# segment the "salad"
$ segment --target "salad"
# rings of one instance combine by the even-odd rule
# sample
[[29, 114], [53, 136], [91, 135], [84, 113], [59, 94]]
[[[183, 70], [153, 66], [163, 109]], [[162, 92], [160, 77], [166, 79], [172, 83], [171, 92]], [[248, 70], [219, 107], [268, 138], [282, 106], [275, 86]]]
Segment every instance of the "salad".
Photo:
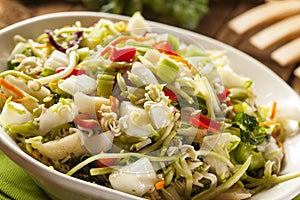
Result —
[[32, 157], [53, 169], [77, 178], [147, 199], [246, 199], [258, 192], [280, 183], [300, 176], [300, 173], [280, 175], [285, 153], [282, 144], [287, 137], [291, 137], [299, 132], [299, 122], [291, 114], [287, 115], [279, 109], [276, 100], [268, 105], [257, 105], [253, 80], [233, 72], [225, 52], [213, 50], [204, 51], [195, 41], [190, 42], [165, 31], [152, 30], [139, 12], [135, 13], [128, 22], [120, 21], [115, 22], [102, 18], [93, 26], [85, 27], [79, 22], [53, 30], [46, 30], [35, 39], [28, 39], [19, 35], [15, 36], [15, 46], [7, 60], [7, 70], [0, 73], [0, 125], [17, 143], [19, 147]]

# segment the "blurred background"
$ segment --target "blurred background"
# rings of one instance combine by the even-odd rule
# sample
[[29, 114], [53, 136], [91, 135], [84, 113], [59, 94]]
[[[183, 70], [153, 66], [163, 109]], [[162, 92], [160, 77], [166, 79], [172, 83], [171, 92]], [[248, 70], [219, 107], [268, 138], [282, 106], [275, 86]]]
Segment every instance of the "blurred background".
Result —
[[[144, 17], [149, 20], [165, 23], [186, 29], [214, 38], [237, 48], [252, 56], [263, 63], [277, 74], [290, 85], [300, 94], [300, 68], [298, 68], [300, 59], [300, 0], [0, 0], [0, 29], [9, 25], [28, 18], [48, 13], [67, 11], [86, 11], [107, 12], [131, 16], [134, 11], [141, 11]], [[279, 25], [288, 31], [276, 31], [281, 27]], [[246, 14], [249, 16], [241, 17]]]

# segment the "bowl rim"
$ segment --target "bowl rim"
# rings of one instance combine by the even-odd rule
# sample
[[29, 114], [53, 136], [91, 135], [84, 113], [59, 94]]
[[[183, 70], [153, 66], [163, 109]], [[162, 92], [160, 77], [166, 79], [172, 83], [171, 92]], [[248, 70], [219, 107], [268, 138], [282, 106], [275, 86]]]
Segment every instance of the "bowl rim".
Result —
[[[141, 198], [109, 188], [104, 186], [98, 185], [93, 184], [67, 175], [62, 173], [55, 170], [51, 170], [50, 168], [36, 160], [27, 154], [19, 148], [14, 144], [10, 142], [9, 143], [2, 141], [9, 139], [2, 136], [4, 135], [0, 133], [0, 148], [7, 156], [24, 169], [31, 175], [34, 175], [38, 177], [49, 177], [49, 175], [56, 177], [60, 177], [70, 183], [75, 184], [82, 186], [88, 187], [96, 191], [100, 188], [105, 191], [114, 193], [128, 199], [141, 199]], [[214, 44], [214, 45], [219, 46], [223, 49], [224, 47], [235, 54], [239, 54], [245, 59], [247, 59], [255, 65], [259, 66], [263, 71], [271, 75], [275, 80], [280, 82], [283, 86], [289, 93], [294, 94], [293, 98], [300, 102], [300, 98], [292, 88], [275, 73], [275, 72], [268, 68], [260, 62], [247, 54], [239, 50], [224, 43], [204, 35], [194, 32], [169, 25], [147, 20], [151, 26], [162, 26], [168, 29], [174, 30], [195, 38], [200, 38]], [[66, 12], [59, 12], [41, 15], [24, 20], [8, 26], [0, 30], [0, 35], [7, 33], [21, 26], [25, 26], [31, 23], [35, 23], [39, 21], [50, 20], [57, 19], [67, 17], [86, 17], [105, 18], [115, 20], [123, 20], [128, 21], [131, 17], [126, 16], [108, 13], [89, 11], [68, 11]], [[33, 167], [29, 168], [25, 167], [24, 161], [29, 162]], [[39, 168], [41, 168], [49, 174], [40, 173]], [[3, 130], [0, 126], [1, 133]], [[84, 188], [81, 189], [84, 191]]]

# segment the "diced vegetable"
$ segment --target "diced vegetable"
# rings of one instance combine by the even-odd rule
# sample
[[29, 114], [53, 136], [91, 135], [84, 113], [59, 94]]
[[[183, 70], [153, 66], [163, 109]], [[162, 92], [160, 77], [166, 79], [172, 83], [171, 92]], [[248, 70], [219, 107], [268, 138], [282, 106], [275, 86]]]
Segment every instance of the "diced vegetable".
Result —
[[81, 113], [83, 114], [78, 114], [74, 119], [74, 123], [80, 127], [86, 129], [93, 129], [98, 128], [98, 129], [100, 128], [99, 123], [96, 119], [92, 119], [88, 114], [85, 114]]
[[115, 81], [115, 76], [113, 75], [102, 73], [103, 74], [98, 74], [97, 80], [97, 84], [96, 95], [99, 96], [105, 97], [107, 98], [112, 95], [113, 90]]
[[113, 171], [110, 175], [109, 178], [111, 184], [114, 189], [138, 196], [141, 196], [152, 189], [157, 180], [156, 175], [156, 174], [150, 161], [146, 158], [142, 158], [129, 165], [123, 167], [118, 170]]
[[74, 96], [74, 103], [78, 109], [79, 112], [88, 114], [88, 115], [92, 116], [96, 116], [97, 111], [99, 110], [102, 105], [110, 106], [110, 100], [106, 98], [102, 97], [94, 96], [89, 96], [81, 92], [76, 92]]
[[[145, 54], [144, 57], [140, 57], [143, 58], [143, 59], [148, 61], [152, 64], [155, 64], [159, 62], [161, 55], [158, 50], [154, 49], [152, 49], [148, 50]], [[143, 60], [140, 61], [145, 65], [145, 62], [144, 64]]]
[[198, 113], [198, 114], [191, 116], [190, 120], [189, 121], [191, 125], [201, 128], [206, 129], [210, 131], [218, 133], [219, 132], [222, 125], [220, 122], [213, 120], [204, 115], [205, 114]]
[[42, 109], [42, 112], [39, 118], [40, 119], [39, 126], [39, 135], [43, 136], [49, 132], [52, 129], [59, 126], [73, 121], [78, 112], [77, 108], [71, 103], [66, 100], [62, 99], [61, 101], [47, 109], [45, 108]]
[[170, 34], [168, 34], [168, 38], [167, 38], [172, 50], [176, 52], [178, 51], [180, 44], [180, 40], [176, 37]]
[[225, 101], [228, 96], [230, 95], [230, 91], [228, 89], [224, 88], [223, 92], [218, 94], [217, 95], [220, 101]]
[[176, 79], [178, 71], [179, 71], [179, 66], [172, 60], [166, 57], [167, 58], [163, 58], [158, 64], [158, 67], [156, 73], [156, 74], [159, 78], [167, 83], [172, 83]]
[[244, 163], [249, 157], [252, 157], [252, 159], [249, 167], [248, 170], [257, 170], [265, 165], [265, 160], [262, 152], [257, 151], [256, 147], [249, 144], [247, 144], [243, 142], [242, 141], [234, 151], [233, 154], [235, 157], [236, 161], [240, 164]]
[[58, 87], [65, 92], [66, 92], [69, 94], [73, 95], [77, 92], [81, 92], [87, 94], [91, 94], [95, 92], [97, 87], [97, 85], [96, 81], [92, 78], [84, 74], [76, 76], [74, 75], [58, 83]]
[[83, 37], [81, 42], [80, 45], [89, 47], [91, 49], [95, 48], [98, 45], [102, 43], [107, 42], [113, 37], [121, 33], [115, 28], [115, 24], [109, 20], [101, 18], [94, 26], [94, 27], [91, 31], [87, 33], [86, 37]]
[[150, 134], [148, 130], [148, 126], [151, 122], [149, 117], [145, 110], [141, 108], [136, 106], [133, 104], [129, 102], [122, 102], [120, 108], [120, 122], [121, 130], [125, 132], [128, 135], [136, 137], [140, 137], [149, 136]]
[[76, 54], [77, 55], [75, 51], [71, 51], [69, 54], [69, 63], [67, 67], [63, 71], [59, 72], [59, 73], [44, 77], [39, 78], [37, 81], [42, 85], [57, 81], [61, 79], [66, 77], [67, 76], [75, 69], [77, 60], [76, 58]]
[[238, 127], [240, 130], [240, 136], [242, 141], [245, 142], [252, 144], [259, 144], [264, 141], [268, 141], [269, 137], [270, 137], [267, 133], [264, 127], [260, 127], [258, 122], [257, 121], [256, 117], [248, 115], [249, 114], [243, 113], [237, 113], [233, 119], [233, 126]]
[[144, 35], [149, 29], [149, 28], [148, 24], [143, 17], [140, 12], [135, 12], [132, 16], [127, 25], [127, 30], [131, 32], [131, 34], [136, 35]]
[[108, 167], [112, 165], [113, 165], [113, 163], [118, 159], [114, 158], [104, 158], [100, 159], [96, 161], [95, 162], [96, 166], [99, 167]]
[[162, 180], [160, 181], [155, 184], [155, 188], [156, 190], [160, 190], [160, 189], [164, 188], [165, 182], [166, 181]]
[[113, 51], [111, 55], [110, 60], [114, 62], [132, 62], [136, 53], [136, 49], [134, 48], [127, 48], [121, 49], [113, 48]]
[[103, 132], [104, 133], [99, 133], [92, 135], [90, 135], [81, 131], [80, 132], [80, 137], [82, 144], [87, 150], [90, 154], [94, 155], [98, 154], [102, 152], [105, 152], [111, 149], [113, 145], [113, 141], [114, 135], [111, 131]]
[[[43, 155], [55, 160], [59, 160], [71, 155], [71, 154], [80, 155], [85, 154], [83, 153], [88, 153], [84, 146], [83, 147], [82, 142], [80, 138], [79, 132], [76, 132], [63, 138], [62, 139], [54, 140], [45, 143], [41, 143], [41, 141], [33, 141], [33, 147], [34, 147]], [[28, 143], [32, 143], [29, 139]]]
[[20, 103], [16, 103], [8, 99], [5, 104], [3, 109], [0, 115], [0, 124], [5, 127], [6, 126], [13, 124], [19, 124], [31, 121], [32, 114], [21, 104]]
[[179, 54], [175, 52], [174, 52], [169, 41], [161, 41], [156, 43], [155, 43], [151, 46], [154, 48], [158, 50], [159, 52], [171, 55], [173, 55], [177, 56]]
[[54, 50], [51, 54], [49, 58], [46, 61], [44, 65], [45, 70], [46, 69], [50, 69], [54, 71], [59, 68], [64, 68], [68, 66], [69, 61], [68, 56], [64, 53], [60, 51], [56, 50]]
[[171, 124], [172, 115], [173, 113], [171, 109], [167, 106], [161, 103], [157, 103], [152, 105], [151, 106], [149, 109], [149, 115], [152, 123], [155, 129], [160, 129], [169, 125], [170, 124]]
[[[76, 68], [70, 73], [72, 74], [69, 74], [69, 75], [65, 77], [65, 79], [68, 78], [73, 75], [78, 76], [78, 75], [82, 75], [86, 73], [85, 70]], [[65, 70], [65, 68], [64, 67], [60, 67], [56, 69], [56, 73], [60, 73], [60, 72]]]
[[135, 83], [135, 85], [139, 87], [140, 86], [154, 84], [152, 85], [158, 84], [158, 80], [157, 79], [154, 75], [150, 69], [149, 69], [144, 65], [138, 62], [135, 62], [132, 67], [131, 71], [129, 75], [129, 79], [134, 83]]
[[25, 122], [17, 124], [10, 124], [4, 127], [7, 130], [12, 134], [20, 134], [25, 137], [28, 137], [33, 136], [38, 134], [38, 124], [37, 124], [32, 121], [27, 121], [29, 122]]
[[222, 68], [218, 68], [218, 71], [223, 81], [225, 88], [229, 88], [227, 89], [234, 88], [243, 88], [244, 86], [249, 84], [246, 82], [251, 81], [248, 78], [241, 76], [235, 73], [232, 69], [227, 66], [226, 66]]
[[180, 98], [180, 96], [176, 94], [171, 90], [166, 88], [165, 87], [163, 91], [166, 96], [168, 96], [171, 101], [178, 101]]

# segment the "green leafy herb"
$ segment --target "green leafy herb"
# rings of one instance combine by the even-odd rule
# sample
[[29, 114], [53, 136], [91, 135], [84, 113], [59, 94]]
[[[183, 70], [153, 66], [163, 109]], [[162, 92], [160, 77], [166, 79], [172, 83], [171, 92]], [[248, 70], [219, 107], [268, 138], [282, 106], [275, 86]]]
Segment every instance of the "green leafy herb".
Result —
[[20, 63], [12, 63], [11, 60], [7, 62], [8, 69], [10, 70], [14, 70], [14, 68], [18, 66]]
[[266, 132], [265, 127], [260, 127], [258, 122], [255, 116], [251, 116], [245, 113], [239, 113], [237, 114], [236, 114], [232, 121], [233, 122], [233, 126], [239, 128], [240, 130], [240, 136], [242, 141], [245, 142], [256, 145], [256, 144], [260, 144], [260, 143], [269, 139], [269, 135]]

